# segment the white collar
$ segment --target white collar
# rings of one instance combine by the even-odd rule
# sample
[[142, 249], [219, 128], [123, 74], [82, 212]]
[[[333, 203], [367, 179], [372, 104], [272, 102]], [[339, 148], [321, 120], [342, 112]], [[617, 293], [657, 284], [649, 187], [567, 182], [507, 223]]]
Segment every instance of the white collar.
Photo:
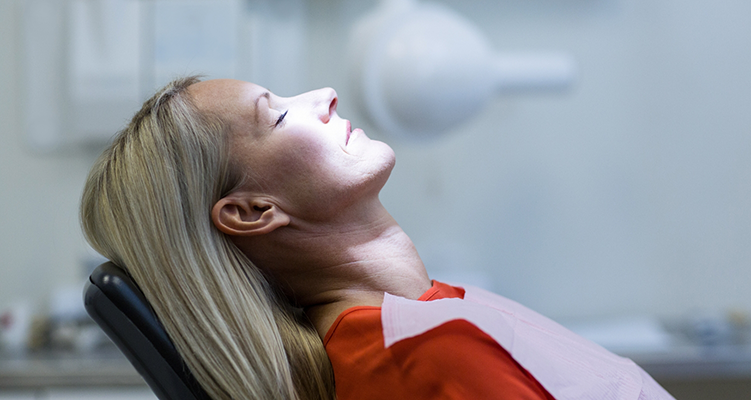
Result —
[[386, 294], [383, 302], [381, 316], [386, 348], [399, 341], [419, 335], [452, 320], [462, 319], [472, 323], [495, 340], [552, 395], [558, 400], [676, 400], [630, 359], [617, 356], [598, 345], [577, 335], [555, 322], [511, 300], [487, 291], [467, 285], [460, 285], [465, 291], [464, 299], [452, 298], [429, 301], [417, 301]]

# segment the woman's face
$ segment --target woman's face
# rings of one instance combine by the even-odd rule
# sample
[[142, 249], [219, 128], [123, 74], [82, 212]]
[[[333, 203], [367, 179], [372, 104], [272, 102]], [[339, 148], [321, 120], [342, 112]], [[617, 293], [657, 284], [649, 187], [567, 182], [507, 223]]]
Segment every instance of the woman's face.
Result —
[[232, 136], [231, 158], [249, 177], [243, 190], [248, 190], [262, 196], [272, 196], [287, 213], [312, 218], [329, 218], [343, 207], [371, 198], [375, 198], [387, 179], [394, 164], [394, 152], [385, 143], [370, 140], [361, 129], [352, 130], [349, 121], [339, 117], [336, 112], [338, 99], [335, 91], [329, 88], [316, 90], [287, 98], [279, 97], [255, 84], [232, 80], [212, 80], [194, 84], [189, 89], [199, 108], [218, 113], [229, 123]]

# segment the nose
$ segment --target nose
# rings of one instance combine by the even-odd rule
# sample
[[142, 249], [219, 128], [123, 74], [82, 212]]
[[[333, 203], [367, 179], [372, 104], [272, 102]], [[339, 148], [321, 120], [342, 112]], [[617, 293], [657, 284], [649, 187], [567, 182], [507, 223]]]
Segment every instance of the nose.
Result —
[[316, 94], [317, 102], [316, 107], [316, 111], [318, 114], [321, 121], [325, 123], [329, 122], [332, 116], [336, 113], [338, 98], [336, 91], [332, 88], [324, 88], [318, 90]]

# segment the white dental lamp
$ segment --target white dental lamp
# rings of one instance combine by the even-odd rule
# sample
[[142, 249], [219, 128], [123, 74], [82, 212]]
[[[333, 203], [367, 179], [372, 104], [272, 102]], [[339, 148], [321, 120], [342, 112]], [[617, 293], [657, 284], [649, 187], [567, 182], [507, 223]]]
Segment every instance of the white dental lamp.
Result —
[[445, 7], [415, 0], [384, 0], [374, 12], [355, 23], [349, 53], [351, 81], [356, 100], [372, 123], [385, 133], [408, 138], [425, 139], [436, 137], [461, 123], [480, 110], [495, 94], [519, 91], [561, 89], [570, 85], [574, 80], [576, 69], [573, 58], [565, 53], [540, 53], [506, 54], [494, 52], [486, 38], [469, 22]]

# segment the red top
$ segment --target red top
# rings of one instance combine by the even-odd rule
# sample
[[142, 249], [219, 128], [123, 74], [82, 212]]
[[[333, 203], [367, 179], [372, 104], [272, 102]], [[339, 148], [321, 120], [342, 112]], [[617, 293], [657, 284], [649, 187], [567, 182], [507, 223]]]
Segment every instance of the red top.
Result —
[[[392, 400], [449, 399], [453, 400], [500, 399], [540, 399], [555, 400], [552, 396], [494, 340], [474, 325], [464, 320], [453, 320], [418, 336], [400, 341], [385, 349], [381, 318], [381, 307], [359, 306], [348, 309], [341, 313], [327, 333], [323, 342], [334, 369], [338, 400], [351, 400], [385, 399]], [[464, 289], [433, 281], [433, 286], [419, 298], [422, 302], [445, 298], [464, 298]]]

